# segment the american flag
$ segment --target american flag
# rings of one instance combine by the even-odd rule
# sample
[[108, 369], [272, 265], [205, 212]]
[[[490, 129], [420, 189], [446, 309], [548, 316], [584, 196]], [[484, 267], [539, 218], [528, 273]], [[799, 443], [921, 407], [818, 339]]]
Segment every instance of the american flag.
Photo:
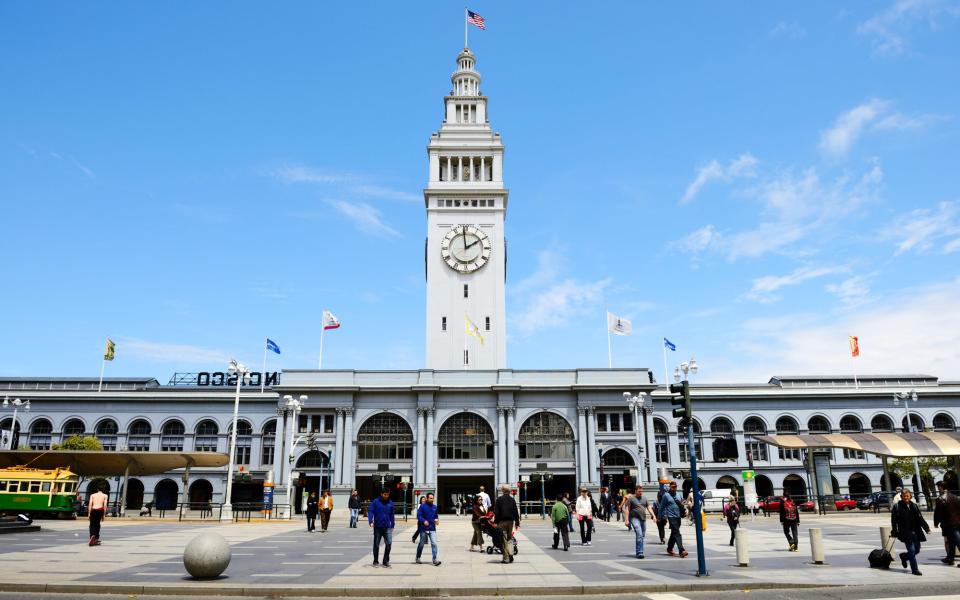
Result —
[[469, 10], [467, 10], [468, 19], [467, 19], [469, 23], [474, 25], [480, 28], [485, 30], [485, 23], [484, 18], [480, 15]]

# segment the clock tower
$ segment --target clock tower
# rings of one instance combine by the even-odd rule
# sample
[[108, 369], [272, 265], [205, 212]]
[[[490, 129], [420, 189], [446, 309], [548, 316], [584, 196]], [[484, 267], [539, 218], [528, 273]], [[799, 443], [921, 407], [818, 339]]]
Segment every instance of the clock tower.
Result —
[[457, 67], [451, 77], [452, 91], [444, 99], [444, 118], [440, 130], [432, 134], [427, 149], [429, 161], [429, 180], [423, 194], [427, 213], [426, 265], [427, 299], [426, 332], [426, 367], [439, 370], [500, 369], [506, 367], [505, 301], [506, 245], [504, 226], [508, 195], [503, 183], [502, 169], [504, 148], [499, 134], [492, 131], [488, 119], [488, 99], [480, 91], [481, 76], [475, 69], [476, 58], [469, 48], [464, 48], [457, 57]]

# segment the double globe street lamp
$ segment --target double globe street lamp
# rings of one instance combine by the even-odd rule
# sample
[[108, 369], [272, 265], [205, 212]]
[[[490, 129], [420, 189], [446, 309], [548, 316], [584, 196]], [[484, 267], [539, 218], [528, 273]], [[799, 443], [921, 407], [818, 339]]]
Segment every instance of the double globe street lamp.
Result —
[[[646, 471], [646, 482], [653, 482], [655, 469], [649, 450], [650, 446], [649, 433], [647, 426], [647, 415], [653, 413], [653, 402], [652, 395], [648, 393], [639, 393], [634, 395], [629, 392], [623, 392], [623, 396], [628, 406], [633, 412], [633, 421], [638, 455]], [[641, 441], [639, 423], [642, 415], [644, 438], [642, 445]], [[638, 474], [642, 472], [638, 464]]]
[[18, 412], [21, 408], [26, 411], [30, 411], [30, 400], [23, 400], [16, 398], [12, 401], [6, 396], [3, 401], [3, 406], [5, 409], [12, 405], [14, 411], [9, 434], [9, 440], [6, 445], [6, 449], [11, 450], [15, 449], [13, 446], [18, 426], [17, 415], [18, 417]]
[[221, 513], [221, 520], [228, 521], [232, 520], [232, 496], [234, 464], [236, 460], [236, 448], [240, 395], [241, 386], [250, 383], [251, 377], [250, 370], [244, 365], [235, 359], [231, 359], [228, 369], [228, 373], [236, 378], [236, 390], [231, 433], [226, 490], [225, 493], [223, 509]]
[[294, 433], [296, 429], [298, 414], [306, 403], [308, 396], [303, 394], [296, 398], [291, 395], [284, 395], [284, 409], [290, 412], [289, 423], [289, 428], [290, 432], [289, 439], [288, 471], [287, 476], [287, 497], [289, 504], [289, 513], [288, 518], [292, 519], [294, 510], [293, 489], [293, 473], [295, 452], [294, 451], [295, 442], [294, 437]]
[[[903, 400], [905, 411], [905, 431], [911, 433], [915, 431], [912, 415], [909, 405], [910, 401], [916, 402], [918, 398], [917, 392], [913, 389], [908, 392], [895, 392], [893, 395], [893, 402], [895, 406], [899, 406], [900, 401]], [[913, 461], [915, 477], [914, 490], [914, 494], [918, 503], [922, 498], [922, 480], [917, 457], [913, 456]]]

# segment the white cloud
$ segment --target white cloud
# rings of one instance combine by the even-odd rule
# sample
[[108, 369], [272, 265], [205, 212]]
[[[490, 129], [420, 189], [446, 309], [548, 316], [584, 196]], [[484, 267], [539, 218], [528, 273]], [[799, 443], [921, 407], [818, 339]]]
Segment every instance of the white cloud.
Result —
[[771, 38], [781, 38], [798, 40], [804, 38], [806, 34], [806, 30], [800, 24], [793, 22], [780, 21], [769, 30], [767, 35]]
[[825, 154], [833, 156], [845, 156], [865, 129], [869, 125], [889, 110], [890, 102], [885, 100], [873, 99], [859, 105], [839, 116], [831, 128], [822, 132], [820, 140], [820, 148]]
[[858, 25], [856, 32], [870, 38], [874, 55], [888, 56], [904, 54], [909, 44], [909, 37], [914, 29], [925, 24], [929, 30], [937, 30], [944, 21], [960, 16], [960, 7], [952, 0], [897, 0], [886, 9]]
[[757, 319], [744, 322], [739, 331], [730, 334], [740, 358], [737, 365], [723, 371], [719, 380], [734, 381], [765, 379], [773, 375], [853, 373], [847, 340], [847, 335], [858, 335], [862, 355], [857, 360], [857, 371], [862, 374], [928, 373], [947, 379], [960, 377], [960, 311], [955, 310], [960, 303], [960, 278], [945, 283], [907, 289], [868, 310], [847, 311], [825, 319], [822, 314], [801, 314], [785, 315], [776, 319]]
[[361, 202], [350, 202], [334, 200], [329, 202], [340, 214], [351, 220], [360, 231], [369, 234], [382, 237], [401, 237], [400, 233], [383, 221], [380, 211], [368, 204]]
[[759, 161], [749, 153], [745, 153], [729, 162], [725, 169], [718, 161], [714, 160], [699, 169], [694, 179], [687, 187], [679, 203], [684, 204], [692, 200], [707, 183], [716, 180], [730, 181], [735, 178], [754, 176], [754, 168]]
[[369, 181], [369, 177], [365, 177], [354, 173], [328, 170], [300, 165], [291, 165], [266, 170], [268, 175], [285, 183], [305, 183], [335, 186], [347, 193], [373, 198], [411, 202], [417, 202], [422, 200], [422, 196], [406, 191], [398, 190]]
[[226, 364], [232, 357], [226, 352], [221, 350], [185, 344], [154, 342], [133, 338], [118, 338], [116, 350], [118, 357], [127, 354], [150, 361], [183, 364], [198, 364], [202, 365], [219, 364]]
[[520, 309], [513, 313], [511, 330], [516, 332], [521, 336], [528, 336], [549, 327], [567, 325], [580, 321], [584, 313], [594, 313], [598, 311], [605, 291], [613, 281], [609, 279], [587, 282], [578, 281], [572, 278], [560, 278], [562, 258], [556, 251], [543, 251], [538, 256], [538, 269], [531, 274], [506, 290], [515, 298]]
[[671, 243], [671, 246], [695, 255], [719, 244], [722, 237], [713, 225], [707, 225], [694, 231], [682, 238]]
[[896, 256], [911, 251], [925, 252], [944, 242], [941, 252], [948, 253], [960, 250], [960, 207], [957, 202], [945, 202], [938, 203], [936, 210], [926, 209], [917, 209], [898, 218], [882, 232], [883, 237], [897, 241]]
[[838, 266], [812, 267], [801, 267], [786, 275], [771, 275], [754, 279], [750, 291], [746, 294], [746, 298], [760, 302], [770, 302], [780, 299], [773, 293], [784, 287], [797, 285], [803, 282], [813, 279], [844, 272], [847, 268]]
[[846, 308], [852, 308], [857, 307], [869, 302], [870, 281], [876, 273], [869, 275], [859, 275], [848, 278], [838, 284], [828, 284], [825, 288], [828, 292], [835, 294]]

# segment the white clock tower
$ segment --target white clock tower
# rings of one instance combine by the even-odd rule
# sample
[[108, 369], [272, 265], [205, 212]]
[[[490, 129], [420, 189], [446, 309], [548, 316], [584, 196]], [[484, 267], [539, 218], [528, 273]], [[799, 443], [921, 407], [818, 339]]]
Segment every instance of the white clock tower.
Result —
[[480, 75], [475, 69], [475, 55], [465, 47], [457, 57], [457, 68], [451, 78], [453, 89], [444, 99], [445, 117], [439, 131], [432, 134], [427, 148], [429, 159], [429, 181], [424, 193], [427, 216], [426, 265], [427, 295], [426, 346], [426, 367], [439, 370], [498, 369], [506, 367], [505, 300], [506, 253], [504, 226], [508, 195], [503, 183], [502, 169], [504, 148], [499, 134], [492, 131], [488, 122], [487, 97], [480, 92]]

